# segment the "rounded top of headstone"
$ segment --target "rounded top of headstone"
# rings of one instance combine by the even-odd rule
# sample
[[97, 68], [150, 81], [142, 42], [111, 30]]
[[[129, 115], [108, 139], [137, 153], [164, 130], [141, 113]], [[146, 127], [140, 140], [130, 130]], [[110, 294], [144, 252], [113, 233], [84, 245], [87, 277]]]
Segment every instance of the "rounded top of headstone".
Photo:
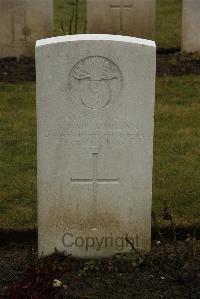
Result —
[[39, 47], [51, 44], [80, 41], [117, 41], [119, 42], [130, 43], [145, 46], [154, 47], [155, 49], [156, 45], [155, 42], [151, 40], [144, 39], [127, 36], [116, 35], [104, 34], [78, 34], [76, 35], [72, 35], [60, 36], [49, 38], [38, 40], [36, 43], [36, 47]]

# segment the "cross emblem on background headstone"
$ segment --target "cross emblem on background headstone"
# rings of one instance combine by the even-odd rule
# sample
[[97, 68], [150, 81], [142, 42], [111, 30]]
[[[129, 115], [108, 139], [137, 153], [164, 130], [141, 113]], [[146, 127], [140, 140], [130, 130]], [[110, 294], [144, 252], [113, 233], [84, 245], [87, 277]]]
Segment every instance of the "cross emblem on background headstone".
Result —
[[133, 6], [133, 4], [126, 4], [126, 0], [124, 1], [125, 0], [120, 0], [120, 3], [118, 5], [114, 3], [112, 4], [110, 4], [110, 8], [113, 9], [119, 9], [120, 13], [120, 33], [122, 33], [124, 29], [123, 27], [124, 23], [124, 10], [130, 8], [134, 7]]
[[93, 201], [96, 201], [97, 197], [97, 185], [100, 184], [118, 184], [119, 182], [119, 178], [115, 178], [99, 179], [98, 176], [97, 165], [97, 161], [98, 153], [92, 153], [93, 162], [92, 163], [93, 172], [92, 179], [79, 179], [71, 178], [71, 183], [76, 184], [88, 184], [92, 185]]

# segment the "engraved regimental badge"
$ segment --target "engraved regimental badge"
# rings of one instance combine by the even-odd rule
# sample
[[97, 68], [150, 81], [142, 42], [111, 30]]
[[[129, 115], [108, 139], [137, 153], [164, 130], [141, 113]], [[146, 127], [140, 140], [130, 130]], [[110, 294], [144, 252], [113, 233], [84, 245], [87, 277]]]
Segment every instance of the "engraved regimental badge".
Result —
[[88, 109], [102, 109], [110, 106], [111, 103], [119, 96], [122, 86], [122, 74], [120, 70], [116, 64], [109, 59], [104, 57], [98, 56], [91, 56], [83, 59], [76, 63], [71, 71], [69, 78], [69, 85], [71, 90], [71, 94], [77, 103]]

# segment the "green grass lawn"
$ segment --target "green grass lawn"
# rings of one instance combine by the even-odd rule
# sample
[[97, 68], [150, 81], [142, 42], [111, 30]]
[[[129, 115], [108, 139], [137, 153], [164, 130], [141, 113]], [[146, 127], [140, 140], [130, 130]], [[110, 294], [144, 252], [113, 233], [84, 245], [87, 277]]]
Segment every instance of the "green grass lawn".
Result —
[[[182, 0], [156, 0], [156, 16], [155, 37], [156, 43], [159, 48], [175, 48], [180, 47], [181, 43], [181, 27], [182, 5]], [[55, 14], [54, 35], [64, 35], [62, 27], [64, 27], [64, 32], [69, 35], [69, 22], [72, 18], [73, 12], [73, 6], [69, 4], [75, 2], [75, 0], [55, 0]], [[86, 11], [86, 0], [79, 0], [78, 19], [78, 33], [83, 33], [85, 29]], [[74, 33], [75, 22], [75, 18], [74, 16], [72, 27], [72, 33]], [[62, 22], [64, 26], [61, 26]]]
[[153, 194], [153, 208], [158, 214], [162, 206], [164, 198], [173, 209], [179, 223], [181, 224], [192, 222], [195, 217], [200, 214], [200, 150], [199, 146], [200, 130], [200, 119], [199, 115], [200, 107], [200, 76], [189, 75], [191, 76], [169, 77], [163, 77], [157, 78], [156, 106], [155, 113], [155, 128], [154, 151]]
[[[75, 32], [75, 6], [70, 4], [76, 3], [75, 2], [75, 0], [54, 0], [54, 32], [56, 36], [59, 35], [64, 35], [65, 31], [65, 34], [69, 34], [69, 28], [70, 20], [72, 20], [71, 33], [74, 34]], [[84, 33], [86, 25], [86, 1], [84, 0], [79, 0], [78, 11], [77, 33]], [[63, 29], [64, 27], [64, 32], [63, 31], [62, 27]]]
[[[199, 148], [200, 126], [200, 120], [199, 116], [200, 106], [200, 76], [192, 76], [167, 77], [169, 76], [157, 78], [157, 83], [155, 121], [154, 158], [153, 187], [153, 208], [156, 213], [160, 214], [163, 205], [163, 201], [166, 199], [174, 212], [177, 224], [192, 223], [194, 215], [200, 211], [200, 188], [199, 184], [200, 172], [199, 166], [200, 162]], [[35, 108], [35, 83], [13, 84], [0, 83], [0, 88], [1, 134], [0, 138], [1, 142], [0, 153], [1, 160], [0, 169], [1, 176], [0, 195], [0, 229], [26, 229], [36, 227], [36, 131]]]
[[155, 36], [155, 40], [158, 48], [177, 48], [181, 47], [181, 30], [182, 8], [182, 0], [156, 0], [156, 17]]
[[1, 161], [0, 166], [0, 172], [1, 176], [0, 181], [0, 228], [11, 229], [32, 228], [36, 223], [36, 128], [35, 105], [35, 86], [33, 83], [21, 84], [8, 84], [0, 83], [0, 109], [1, 113], [0, 132], [0, 138], [1, 142], [0, 151], [0, 157]]

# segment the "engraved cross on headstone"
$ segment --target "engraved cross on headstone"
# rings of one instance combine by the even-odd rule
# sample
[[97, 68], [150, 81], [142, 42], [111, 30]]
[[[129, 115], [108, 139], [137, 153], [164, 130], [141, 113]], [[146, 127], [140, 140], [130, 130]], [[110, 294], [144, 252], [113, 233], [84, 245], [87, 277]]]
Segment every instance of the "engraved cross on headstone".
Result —
[[88, 184], [92, 185], [93, 201], [96, 201], [97, 197], [97, 185], [100, 184], [118, 184], [119, 182], [119, 178], [112, 178], [102, 179], [98, 178], [97, 160], [98, 154], [99, 153], [92, 153], [92, 157], [93, 159], [92, 164], [93, 172], [92, 179], [79, 179], [71, 178], [71, 183], [76, 184]]
[[128, 1], [126, 0], [120, 0], [120, 3], [118, 4], [113, 3], [113, 5], [111, 2], [110, 7], [112, 9], [119, 9], [120, 13], [120, 33], [122, 33], [124, 29], [124, 10], [127, 9], [132, 8], [133, 6], [133, 4], [129, 4], [125, 3]]

